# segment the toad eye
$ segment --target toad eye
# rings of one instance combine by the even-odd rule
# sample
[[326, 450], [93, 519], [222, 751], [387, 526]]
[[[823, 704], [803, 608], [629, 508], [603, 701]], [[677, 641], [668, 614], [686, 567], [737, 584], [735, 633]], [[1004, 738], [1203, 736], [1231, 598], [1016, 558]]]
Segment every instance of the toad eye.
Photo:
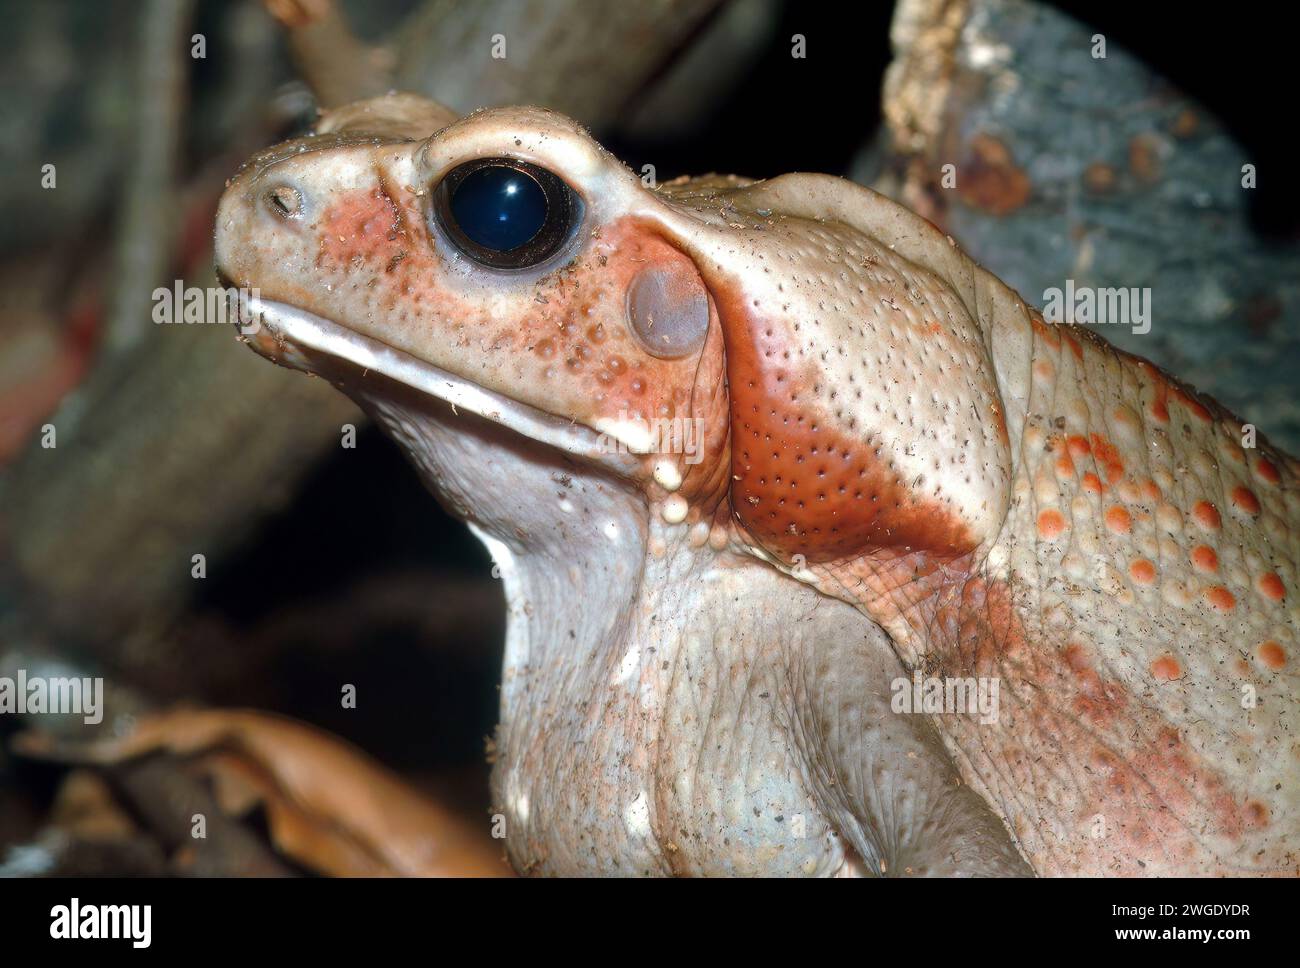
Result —
[[452, 244], [472, 261], [494, 269], [525, 269], [541, 264], [562, 248], [571, 238], [582, 217], [581, 199], [558, 177], [544, 168], [510, 158], [487, 158], [464, 163], [448, 173], [435, 188], [432, 215]]

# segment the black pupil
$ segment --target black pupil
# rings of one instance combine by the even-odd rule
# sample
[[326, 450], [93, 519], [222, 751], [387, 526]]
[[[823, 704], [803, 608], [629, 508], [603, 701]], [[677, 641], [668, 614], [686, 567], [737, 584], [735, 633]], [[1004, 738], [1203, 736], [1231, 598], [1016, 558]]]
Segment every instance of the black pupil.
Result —
[[505, 253], [531, 241], [545, 225], [547, 216], [547, 197], [541, 186], [528, 174], [515, 168], [501, 165], [489, 165], [477, 169], [463, 178], [451, 193], [450, 209], [460, 230], [473, 242], [487, 249]]

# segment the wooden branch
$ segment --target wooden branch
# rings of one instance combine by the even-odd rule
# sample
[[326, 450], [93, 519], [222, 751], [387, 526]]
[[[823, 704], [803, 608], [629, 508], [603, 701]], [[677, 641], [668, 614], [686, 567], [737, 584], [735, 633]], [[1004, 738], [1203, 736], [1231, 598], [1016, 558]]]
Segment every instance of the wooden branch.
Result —
[[163, 280], [177, 228], [174, 213], [177, 157], [187, 92], [187, 66], [190, 62], [187, 32], [193, 17], [193, 0], [151, 0], [136, 23], [140, 32], [135, 91], [137, 105], [126, 186], [116, 229], [113, 302], [106, 335], [105, 351], [117, 354], [143, 339], [149, 327], [150, 294]]
[[383, 94], [392, 86], [391, 72], [385, 68], [386, 55], [384, 51], [366, 46], [355, 37], [345, 19], [331, 0], [266, 0], [267, 9], [288, 32], [290, 50], [298, 71], [313, 92], [320, 107], [327, 109]]
[[482, 107], [524, 103], [554, 108], [598, 130], [615, 119], [631, 99], [719, 5], [719, 0], [642, 0], [620, 3], [603, 0], [490, 0], [469, 4], [456, 0], [428, 0], [404, 25], [395, 44], [394, 81], [399, 88], [422, 93], [463, 112]]

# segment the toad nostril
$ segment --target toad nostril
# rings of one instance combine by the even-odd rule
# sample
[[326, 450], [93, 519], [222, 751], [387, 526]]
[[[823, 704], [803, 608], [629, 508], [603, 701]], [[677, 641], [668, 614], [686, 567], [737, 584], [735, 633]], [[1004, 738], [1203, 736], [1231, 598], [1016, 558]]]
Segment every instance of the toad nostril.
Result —
[[282, 218], [289, 219], [301, 216], [303, 209], [303, 197], [299, 190], [289, 185], [282, 184], [268, 189], [264, 194], [264, 201], [271, 212]]

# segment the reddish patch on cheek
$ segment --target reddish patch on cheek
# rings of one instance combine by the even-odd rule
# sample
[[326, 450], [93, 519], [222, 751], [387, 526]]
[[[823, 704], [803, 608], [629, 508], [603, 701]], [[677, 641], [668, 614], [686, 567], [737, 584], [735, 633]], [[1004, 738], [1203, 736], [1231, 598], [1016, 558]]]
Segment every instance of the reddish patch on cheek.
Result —
[[382, 257], [386, 264], [410, 247], [410, 240], [405, 238], [404, 222], [397, 206], [384, 191], [377, 187], [368, 191], [350, 193], [341, 197], [323, 213], [319, 224], [320, 238], [321, 268], [342, 267], [358, 258], [369, 261]]
[[[649, 355], [632, 334], [627, 318], [627, 291], [637, 277], [647, 267], [703, 286], [693, 261], [646, 226], [633, 219], [623, 219], [601, 229], [596, 255], [583, 258], [575, 279], [576, 286], [567, 306], [566, 322], [560, 335], [566, 342], [566, 365], [588, 372], [597, 386], [592, 395], [606, 401], [600, 415], [617, 418], [622, 408], [644, 419], [684, 417], [690, 412], [699, 358], [696, 354], [676, 359], [663, 359]], [[706, 346], [700, 353], [711, 361], [711, 350]]]
[[653, 357], [639, 341], [628, 318], [628, 291], [644, 271], [652, 269], [661, 276], [705, 291], [696, 263], [645, 223], [627, 217], [602, 227], [591, 247], [578, 258], [575, 271], [561, 270], [553, 275], [569, 278], [573, 290], [559, 300], [554, 313], [565, 313], [558, 339], [565, 342], [565, 366], [588, 382], [593, 417], [658, 421], [704, 419], [703, 464], [681, 466], [686, 481], [680, 492], [688, 501], [711, 505], [725, 493], [727, 426], [726, 411], [727, 387], [722, 378], [724, 352], [716, 305], [710, 300], [708, 329], [702, 349], [674, 358]]
[[732, 503], [737, 517], [750, 534], [771, 553], [805, 555], [809, 563], [827, 562], [877, 551], [924, 551], [951, 559], [971, 551], [976, 544], [964, 523], [947, 508], [917, 496], [888, 466], [883, 456], [867, 437], [841, 434], [819, 410], [812, 389], [819, 377], [817, 367], [795, 355], [783, 322], [759, 319], [739, 288], [729, 281], [716, 282], [712, 287], [724, 330], [732, 414]]

